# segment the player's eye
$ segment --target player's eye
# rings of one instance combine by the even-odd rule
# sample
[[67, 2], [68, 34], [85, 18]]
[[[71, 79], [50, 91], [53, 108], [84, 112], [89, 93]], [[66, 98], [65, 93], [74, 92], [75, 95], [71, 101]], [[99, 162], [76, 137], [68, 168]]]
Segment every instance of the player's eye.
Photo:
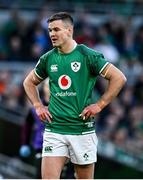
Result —
[[55, 29], [54, 27], [54, 31], [57, 31], [55, 32], [60, 31], [60, 29], [56, 27]]
[[49, 29], [47, 30], [50, 32], [53, 30]]

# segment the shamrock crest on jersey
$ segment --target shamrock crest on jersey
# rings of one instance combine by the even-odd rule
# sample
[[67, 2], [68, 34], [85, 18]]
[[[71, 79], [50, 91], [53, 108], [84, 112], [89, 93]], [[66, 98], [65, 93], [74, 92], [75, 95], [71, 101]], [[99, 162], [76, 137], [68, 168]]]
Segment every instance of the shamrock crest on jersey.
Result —
[[74, 72], [78, 72], [80, 68], [81, 64], [80, 62], [72, 62], [71, 65], [71, 67]]

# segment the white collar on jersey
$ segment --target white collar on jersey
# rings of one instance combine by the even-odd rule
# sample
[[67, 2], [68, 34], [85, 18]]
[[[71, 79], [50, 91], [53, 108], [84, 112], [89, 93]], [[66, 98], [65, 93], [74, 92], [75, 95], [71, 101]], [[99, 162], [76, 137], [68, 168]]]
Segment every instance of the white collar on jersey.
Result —
[[[75, 40], [74, 39], [73, 49], [68, 53], [70, 53], [75, 50], [75, 49], [77, 46], [77, 44]], [[62, 53], [62, 52], [58, 50], [59, 53], [61, 54], [65, 54], [67, 53]]]
[[72, 52], [77, 46], [77, 44], [75, 40], [74, 43], [73, 49]]

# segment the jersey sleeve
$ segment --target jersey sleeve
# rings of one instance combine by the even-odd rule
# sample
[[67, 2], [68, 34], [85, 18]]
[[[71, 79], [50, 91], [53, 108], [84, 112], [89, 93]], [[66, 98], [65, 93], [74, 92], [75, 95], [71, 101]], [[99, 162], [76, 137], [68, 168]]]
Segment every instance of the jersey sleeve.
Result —
[[98, 54], [93, 54], [88, 57], [89, 61], [89, 65], [91, 74], [95, 75], [96, 76], [100, 74], [101, 74], [101, 73], [107, 65], [108, 64], [110, 63], [108, 62], [107, 62], [103, 55], [104, 54], [96, 53]]
[[34, 71], [37, 77], [39, 77], [41, 79], [46, 79], [48, 76], [48, 74], [46, 70], [47, 65], [46, 67], [46, 62], [47, 62], [45, 57], [44, 56], [40, 57], [40, 58], [36, 65], [34, 69]]

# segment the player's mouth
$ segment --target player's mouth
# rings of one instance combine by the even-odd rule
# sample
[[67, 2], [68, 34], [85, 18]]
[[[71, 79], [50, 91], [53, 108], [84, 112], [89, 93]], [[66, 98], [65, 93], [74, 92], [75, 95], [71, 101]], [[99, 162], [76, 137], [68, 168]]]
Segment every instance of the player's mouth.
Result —
[[54, 43], [58, 40], [55, 38], [50, 39], [52, 40], [52, 43]]

